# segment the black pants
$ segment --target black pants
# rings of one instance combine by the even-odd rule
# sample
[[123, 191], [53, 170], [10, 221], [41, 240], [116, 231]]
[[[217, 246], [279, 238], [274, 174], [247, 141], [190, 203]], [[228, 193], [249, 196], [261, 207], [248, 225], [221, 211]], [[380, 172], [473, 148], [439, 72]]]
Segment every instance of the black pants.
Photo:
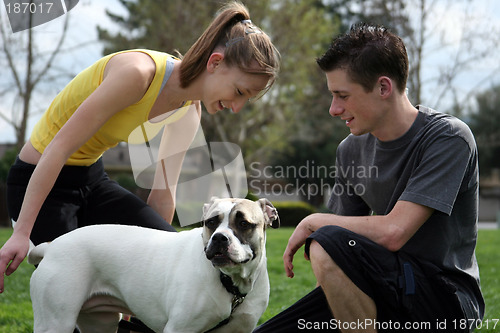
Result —
[[[469, 332], [469, 328], [461, 329], [459, 323], [467, 319], [461, 306], [457, 293], [457, 287], [440, 269], [429, 263], [422, 263], [401, 252], [392, 252], [360, 235], [336, 226], [327, 226], [320, 229], [311, 235], [306, 244], [306, 253], [313, 239], [318, 242], [352, 281], [375, 302], [377, 309], [377, 319], [373, 326], [381, 332]], [[321, 332], [337, 332], [346, 325], [363, 330], [364, 326], [371, 322], [342, 323], [336, 320], [330, 310], [324, 293], [321, 288], [317, 288], [282, 312], [257, 328], [253, 333], [285, 333], [310, 331]]]
[[[35, 245], [52, 240], [61, 235], [80, 227], [97, 224], [116, 224], [135, 225], [167, 231], [177, 231], [155, 211], [137, 196], [122, 187], [108, 177], [104, 170], [102, 159], [90, 166], [64, 166], [36, 219], [30, 238]], [[23, 162], [18, 157], [15, 163], [11, 168], [7, 178], [7, 202], [9, 215], [15, 222], [18, 218], [29, 180], [36, 166]]]

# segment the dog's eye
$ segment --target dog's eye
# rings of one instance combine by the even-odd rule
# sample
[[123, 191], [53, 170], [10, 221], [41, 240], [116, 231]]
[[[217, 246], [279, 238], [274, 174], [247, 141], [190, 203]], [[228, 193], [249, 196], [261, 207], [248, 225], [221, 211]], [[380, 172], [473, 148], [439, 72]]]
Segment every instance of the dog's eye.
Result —
[[247, 230], [252, 228], [253, 226], [254, 225], [249, 222], [245, 220], [241, 220], [240, 222], [239, 220], [239, 227], [244, 230]]
[[210, 218], [206, 220], [205, 219], [204, 224], [205, 226], [211, 229], [215, 229], [217, 225], [218, 221], [217, 222], [216, 218]]

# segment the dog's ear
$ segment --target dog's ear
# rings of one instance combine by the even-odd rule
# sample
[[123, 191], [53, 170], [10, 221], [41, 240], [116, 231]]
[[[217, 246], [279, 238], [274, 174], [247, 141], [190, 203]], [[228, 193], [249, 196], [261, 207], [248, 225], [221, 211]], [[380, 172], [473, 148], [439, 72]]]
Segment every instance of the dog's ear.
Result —
[[260, 204], [266, 218], [266, 227], [279, 228], [280, 224], [280, 221], [278, 213], [276, 209], [270, 201], [266, 198], [263, 198], [258, 200]]
[[214, 196], [212, 196], [209, 203], [205, 203], [203, 206], [203, 219], [204, 219], [208, 216], [206, 216], [210, 208], [214, 203], [215, 201], [219, 199], [218, 197]]

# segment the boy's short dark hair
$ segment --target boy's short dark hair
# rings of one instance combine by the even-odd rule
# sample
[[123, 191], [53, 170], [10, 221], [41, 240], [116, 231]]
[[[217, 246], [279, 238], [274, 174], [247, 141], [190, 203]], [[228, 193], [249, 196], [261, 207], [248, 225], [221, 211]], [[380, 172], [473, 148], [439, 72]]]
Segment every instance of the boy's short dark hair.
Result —
[[346, 70], [349, 77], [352, 81], [362, 85], [366, 91], [371, 91], [380, 76], [387, 76], [397, 83], [395, 84], [401, 93], [405, 90], [408, 76], [409, 68], [408, 58], [405, 46], [401, 38], [382, 26], [361, 23], [352, 26], [348, 33], [335, 38], [324, 55], [317, 59], [317, 63], [324, 72], [328, 72], [338, 69]]

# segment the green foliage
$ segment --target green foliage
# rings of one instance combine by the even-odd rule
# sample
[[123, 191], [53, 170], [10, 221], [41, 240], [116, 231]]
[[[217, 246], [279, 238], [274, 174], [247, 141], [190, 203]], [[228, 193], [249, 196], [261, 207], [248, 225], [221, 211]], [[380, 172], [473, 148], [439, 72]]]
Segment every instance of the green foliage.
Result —
[[[337, 145], [349, 132], [343, 122], [333, 119], [329, 114], [331, 95], [327, 88], [325, 75], [317, 65], [315, 59], [321, 56], [327, 49], [333, 36], [340, 33], [340, 20], [338, 14], [323, 6], [319, 1], [281, 1], [282, 6], [274, 12], [273, 26], [274, 40], [283, 55], [279, 86], [280, 95], [274, 103], [283, 115], [276, 125], [281, 126], [282, 130], [277, 132], [276, 142], [260, 142], [261, 149], [267, 152], [267, 156], [260, 156], [259, 162], [263, 159], [273, 166], [294, 166], [298, 168], [309, 162], [315, 161], [317, 165], [329, 166], [334, 165]], [[323, 179], [316, 178], [312, 179], [286, 179], [291, 183], [300, 185], [319, 184]], [[323, 195], [315, 195], [303, 199], [317, 207], [321, 206], [323, 199]], [[328, 178], [327, 183], [333, 180]]]
[[133, 1], [119, 0], [120, 4], [125, 8], [128, 14], [124, 16], [117, 15], [111, 11], [107, 11], [108, 17], [120, 27], [120, 31], [116, 35], [101, 27], [97, 28], [99, 39], [105, 43], [104, 55], [120, 50], [140, 48], [148, 48], [172, 53], [176, 50], [184, 54], [196, 40], [212, 19], [212, 15], [220, 6], [222, 0], [210, 0], [200, 1], [196, 0], [168, 1], [144, 0]]
[[479, 165], [482, 175], [486, 175], [490, 173], [493, 168], [497, 168], [500, 164], [500, 114], [499, 110], [500, 106], [500, 84], [476, 96], [477, 104], [477, 111], [471, 114], [469, 122], [471, 129], [475, 136], [477, 142], [479, 155]]
[[[333, 36], [340, 32], [340, 16], [317, 0], [258, 0], [246, 3], [253, 21], [269, 34], [282, 56], [280, 77], [269, 93], [259, 100], [247, 104], [243, 112], [235, 115], [226, 112], [213, 115], [202, 113], [202, 126], [207, 141], [218, 141], [233, 142], [241, 146], [247, 166], [256, 161], [266, 164], [280, 164], [289, 165], [313, 160], [324, 165], [334, 165], [337, 145], [349, 132], [342, 122], [333, 120], [328, 113], [331, 97], [326, 86], [324, 73], [318, 68], [315, 59], [325, 52]], [[221, 1], [179, 1], [158, 2], [150, 0], [140, 0], [136, 2], [121, 0], [122, 4], [130, 14], [128, 18], [107, 13], [121, 28], [122, 33], [112, 35], [101, 29], [100, 37], [108, 46], [105, 53], [128, 48], [143, 47], [167, 51], [177, 49], [184, 53], [210, 22]], [[312, 204], [319, 207], [324, 200], [321, 195], [309, 199]], [[322, 179], [303, 180], [314, 184]]]
[[325, 76], [316, 63], [315, 59], [323, 54], [327, 48], [333, 35], [339, 33], [339, 21], [335, 16], [328, 13], [319, 1], [313, 0], [300, 1], [287, 0], [283, 1], [267, 1], [269, 8], [260, 16], [268, 18], [263, 23], [263, 28], [271, 34], [273, 41], [282, 54], [282, 60], [280, 76], [275, 86], [268, 95], [264, 96], [260, 105], [251, 105], [252, 113], [237, 115], [246, 117], [248, 122], [257, 120], [256, 125], [263, 123], [266, 127], [265, 137], [254, 136], [252, 132], [248, 131], [248, 136], [245, 141], [245, 151], [248, 162], [257, 161], [261, 162], [268, 161], [272, 163], [274, 157], [282, 152], [292, 154], [297, 151], [293, 148], [296, 141], [303, 140], [311, 147], [316, 143], [331, 139], [329, 134], [335, 131], [336, 123], [331, 118], [328, 112], [331, 100], [331, 96], [327, 89]]
[[12, 148], [12, 149], [7, 150], [4, 155], [0, 160], [0, 182], [5, 182], [9, 171], [11, 166], [13, 165], [18, 154], [18, 152], [16, 148]]
[[[337, 17], [326, 12], [319, 0], [256, 0], [245, 2], [255, 23], [269, 34], [282, 55], [282, 68], [279, 79], [269, 93], [259, 100], [248, 104], [240, 114], [236, 115], [226, 112], [213, 115], [202, 114], [202, 125], [207, 141], [217, 141], [234, 142], [242, 148], [247, 165], [254, 161], [266, 161], [277, 152], [289, 148], [292, 138], [310, 136], [319, 137], [318, 133], [325, 129], [329, 133], [334, 132], [327, 121], [330, 96], [326, 88], [324, 75], [317, 67], [314, 59], [324, 52], [333, 35], [340, 30]], [[164, 1], [144, 0], [133, 1], [119, 0], [130, 15], [121, 16], [108, 12], [108, 16], [121, 28], [117, 35], [103, 29], [99, 29], [99, 38], [107, 45], [104, 54], [119, 50], [142, 47], [171, 52], [176, 49], [184, 53], [209, 24], [220, 5], [227, 1], [213, 1], [185, 0]], [[325, 123], [329, 125], [321, 128], [310, 128]]]
[[[267, 233], [267, 250], [268, 266], [271, 288], [269, 306], [261, 318], [260, 323], [266, 321], [291, 305], [315, 287], [316, 282], [310, 268], [310, 264], [303, 257], [303, 249], [299, 250], [295, 256], [294, 265], [295, 278], [290, 279], [285, 276], [282, 258], [283, 252], [294, 228], [281, 228], [279, 229], [270, 229]], [[26, 333], [33, 332], [31, 328], [33, 319], [31, 304], [29, 297], [29, 280], [34, 268], [23, 261], [18, 271], [11, 276], [6, 278], [6, 291], [0, 295], [0, 333]], [[486, 302], [486, 314], [485, 318], [494, 319], [500, 318], [500, 286], [498, 274], [500, 267], [498, 256], [500, 252], [500, 244], [497, 240], [500, 236], [500, 230], [480, 230], [476, 254], [480, 268], [482, 287]], [[11, 229], [0, 229], [0, 244], [4, 243], [11, 233]], [[497, 332], [500, 328], [497, 324], [496, 329], [486, 329], [476, 330], [476, 332], [492, 333]]]
[[137, 184], [134, 179], [133, 176], [128, 173], [120, 173], [115, 176], [114, 179], [119, 185], [128, 190], [132, 192], [133, 192], [138, 188]]
[[[322, 208], [325, 201], [325, 196], [330, 195], [330, 190], [334, 184], [334, 173], [332, 169], [335, 165], [336, 150], [341, 139], [339, 135], [345, 136], [345, 129], [337, 131], [327, 131], [328, 135], [323, 135], [323, 139], [319, 139], [317, 143], [314, 136], [309, 139], [297, 139], [292, 141], [289, 149], [275, 155], [272, 162], [275, 169], [293, 170], [295, 172], [285, 172], [286, 181], [298, 187], [306, 190], [297, 192], [301, 195], [301, 199], [318, 208]], [[299, 172], [305, 168], [306, 172]]]
[[250, 192], [248, 192], [245, 198], [252, 201], [256, 201], [260, 199], [259, 197], [254, 194]]
[[272, 203], [279, 213], [281, 227], [295, 227], [302, 219], [311, 214], [316, 212], [315, 208], [311, 205], [307, 203], [303, 202], [283, 202], [277, 201]]

